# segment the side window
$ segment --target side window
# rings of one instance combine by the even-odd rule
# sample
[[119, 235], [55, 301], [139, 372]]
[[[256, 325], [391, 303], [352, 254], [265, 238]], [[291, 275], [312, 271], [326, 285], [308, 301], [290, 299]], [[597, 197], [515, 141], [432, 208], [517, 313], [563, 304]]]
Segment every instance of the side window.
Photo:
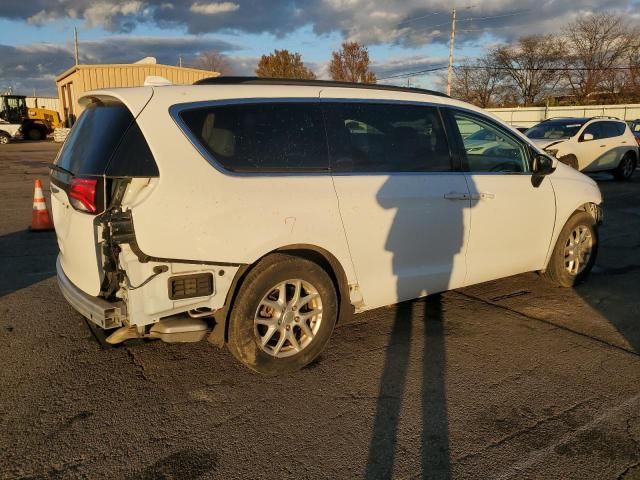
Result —
[[205, 149], [226, 169], [237, 172], [291, 172], [328, 171], [329, 167], [327, 146], [321, 111], [318, 105], [307, 103], [258, 103], [204, 107], [181, 111], [180, 116], [187, 127]]
[[605, 126], [605, 132], [607, 138], [617, 137], [623, 135], [625, 131], [626, 124], [619, 122], [604, 122]]
[[453, 117], [464, 146], [468, 168], [472, 172], [514, 172], [519, 173], [528, 171], [528, 159], [526, 146], [489, 121], [468, 114], [453, 112]]
[[603, 122], [602, 125], [603, 134], [603, 138], [610, 138], [618, 136], [617, 131], [616, 124], [612, 122]]
[[333, 103], [324, 105], [330, 155], [333, 170], [339, 172], [438, 172], [451, 170], [449, 146], [437, 109], [433, 107], [397, 104], [364, 103]]
[[605, 138], [605, 133], [603, 127], [603, 122], [596, 122], [587, 126], [582, 134], [592, 134], [595, 140]]

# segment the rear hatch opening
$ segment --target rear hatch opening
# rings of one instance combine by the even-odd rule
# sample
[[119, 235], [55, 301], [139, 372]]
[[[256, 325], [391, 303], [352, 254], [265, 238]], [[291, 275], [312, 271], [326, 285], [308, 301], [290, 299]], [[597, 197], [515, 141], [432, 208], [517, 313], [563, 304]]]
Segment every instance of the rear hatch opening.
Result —
[[52, 212], [60, 252], [59, 256], [61, 267], [71, 282], [89, 295], [111, 298], [115, 293], [124, 273], [118, 271], [118, 247], [110, 242], [109, 220], [112, 212], [119, 210], [129, 184], [146, 185], [150, 180], [159, 176], [157, 164], [133, 114], [126, 105], [112, 97], [93, 98], [79, 118], [51, 167]]

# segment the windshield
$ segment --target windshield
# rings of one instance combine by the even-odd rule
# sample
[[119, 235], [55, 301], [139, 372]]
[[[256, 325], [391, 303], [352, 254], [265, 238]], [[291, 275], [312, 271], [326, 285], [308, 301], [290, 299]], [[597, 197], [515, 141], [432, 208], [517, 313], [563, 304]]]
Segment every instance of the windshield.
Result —
[[574, 120], [564, 120], [560, 121], [550, 121], [541, 123], [526, 131], [526, 137], [533, 139], [547, 139], [552, 140], [568, 138], [572, 137], [576, 135], [585, 122], [582, 122]]

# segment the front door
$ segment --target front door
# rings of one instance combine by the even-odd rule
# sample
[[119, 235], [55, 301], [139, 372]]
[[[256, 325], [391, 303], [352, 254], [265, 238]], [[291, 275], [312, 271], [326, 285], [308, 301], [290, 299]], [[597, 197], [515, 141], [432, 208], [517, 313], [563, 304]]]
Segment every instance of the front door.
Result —
[[[600, 165], [605, 161], [605, 157], [610, 148], [609, 141], [606, 137], [604, 122], [600, 121], [596, 121], [587, 125], [581, 134], [574, 148], [579, 165], [579, 170], [584, 171], [596, 171], [600, 169]], [[587, 140], [583, 138], [585, 134], [593, 135], [593, 140]]]
[[332, 165], [334, 183], [351, 254], [366, 308], [373, 308], [461, 286], [465, 277], [465, 252], [468, 236], [470, 199], [464, 174], [452, 168], [447, 140], [437, 108], [407, 104], [387, 104], [328, 99], [324, 107]]
[[[469, 285], [543, 268], [548, 251], [555, 221], [555, 195], [550, 181], [546, 178], [537, 187], [532, 184], [529, 162], [529, 147], [512, 133], [487, 118], [465, 112], [452, 110], [450, 123], [462, 156], [471, 197], [471, 221], [470, 236], [467, 252], [467, 272], [465, 284]], [[481, 145], [476, 142], [465, 144], [465, 137], [484, 129], [492, 134], [486, 136], [494, 139]]]

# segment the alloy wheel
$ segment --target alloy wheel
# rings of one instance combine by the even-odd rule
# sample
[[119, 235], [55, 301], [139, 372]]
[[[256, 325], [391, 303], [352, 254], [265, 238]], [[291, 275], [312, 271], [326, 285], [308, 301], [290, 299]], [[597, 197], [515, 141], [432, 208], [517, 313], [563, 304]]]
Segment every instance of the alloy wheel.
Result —
[[290, 279], [277, 284], [265, 294], [259, 304], [254, 317], [254, 331], [257, 342], [261, 349], [268, 354], [278, 358], [282, 358], [295, 355], [309, 346], [318, 332], [322, 319], [322, 301], [317, 289], [309, 282], [299, 279]]
[[580, 274], [586, 267], [591, 257], [593, 249], [593, 237], [589, 228], [584, 225], [579, 225], [572, 230], [565, 244], [564, 255], [564, 266], [571, 275], [576, 276]]

